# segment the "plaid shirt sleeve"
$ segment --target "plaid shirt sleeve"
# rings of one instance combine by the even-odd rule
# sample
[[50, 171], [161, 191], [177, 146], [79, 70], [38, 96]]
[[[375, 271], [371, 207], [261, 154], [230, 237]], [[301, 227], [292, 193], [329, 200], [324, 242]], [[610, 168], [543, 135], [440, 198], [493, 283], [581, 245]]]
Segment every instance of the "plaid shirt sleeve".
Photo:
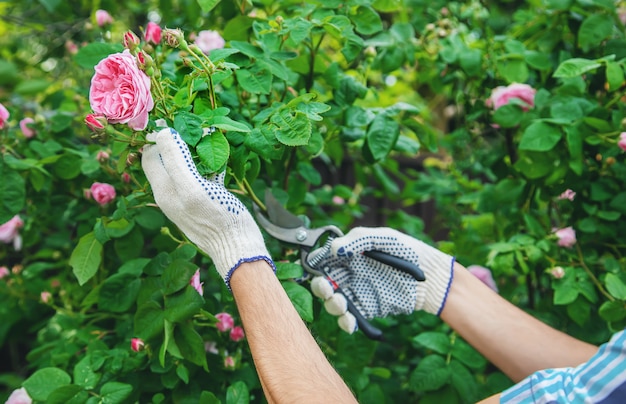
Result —
[[626, 330], [622, 330], [614, 335], [608, 343], [602, 345], [598, 351], [589, 361], [574, 368], [563, 368], [543, 370], [536, 372], [517, 384], [506, 390], [501, 394], [500, 403], [513, 404], [548, 403], [586, 403], [609, 404], [626, 403]]

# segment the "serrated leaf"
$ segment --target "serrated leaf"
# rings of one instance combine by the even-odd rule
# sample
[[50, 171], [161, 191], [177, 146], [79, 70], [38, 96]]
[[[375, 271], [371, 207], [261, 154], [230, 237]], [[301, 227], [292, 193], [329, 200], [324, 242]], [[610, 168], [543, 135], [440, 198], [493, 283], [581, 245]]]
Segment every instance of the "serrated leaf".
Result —
[[204, 13], [208, 13], [219, 4], [221, 0], [197, 0], [198, 4]]
[[311, 123], [305, 113], [284, 108], [271, 116], [270, 121], [277, 126], [275, 134], [278, 141], [288, 146], [302, 146], [307, 144], [311, 136], [312, 128]]
[[174, 338], [179, 349], [184, 358], [197, 365], [203, 367], [206, 371], [208, 368], [205, 348], [204, 346], [204, 342], [202, 338], [190, 323], [181, 323], [183, 324], [178, 324], [174, 331]]
[[108, 382], [101, 387], [100, 393], [102, 397], [102, 404], [119, 404], [123, 403], [125, 399], [129, 397], [132, 392], [132, 385], [124, 383], [118, 382]]
[[227, 163], [230, 153], [230, 147], [228, 141], [222, 132], [217, 131], [203, 137], [196, 147], [196, 151], [200, 159], [211, 172], [218, 172]]
[[308, 322], [313, 321], [313, 299], [310, 291], [294, 282], [282, 282], [283, 287], [300, 316], [304, 320]]
[[77, 245], [70, 256], [69, 265], [73, 268], [73, 272], [81, 286], [94, 276], [97, 271], [102, 259], [102, 252], [103, 246], [95, 237], [94, 232], [90, 232], [81, 237]]
[[577, 77], [588, 71], [601, 67], [601, 64], [594, 60], [590, 60], [581, 58], [573, 58], [563, 61], [557, 68], [553, 75], [554, 77], [561, 78], [570, 78]]
[[438, 332], [425, 332], [420, 334], [413, 338], [413, 342], [414, 342], [438, 353], [445, 354], [450, 353], [451, 347], [450, 340], [448, 336], [442, 333]]
[[249, 391], [247, 385], [242, 381], [237, 381], [228, 387], [226, 394], [226, 404], [248, 404], [250, 399]]
[[190, 262], [177, 259], [166, 267], [161, 277], [163, 286], [163, 294], [168, 295], [179, 291], [190, 284], [190, 279], [198, 268], [197, 266]]
[[443, 357], [436, 355], [430, 355], [423, 358], [410, 376], [410, 388], [415, 391], [419, 392], [432, 391], [437, 390], [446, 384], [450, 378], [450, 371]]
[[279, 279], [284, 280], [288, 279], [299, 278], [303, 276], [303, 270], [302, 266], [295, 263], [287, 262], [276, 262], [276, 275]]
[[185, 142], [191, 146], [196, 146], [202, 137], [203, 133], [202, 124], [202, 118], [197, 115], [184, 111], [180, 111], [174, 118], [174, 123], [173, 121], [174, 128]]
[[81, 68], [90, 69], [92, 68], [109, 55], [115, 53], [122, 52], [123, 48], [121, 44], [114, 43], [94, 42], [81, 47], [74, 56], [74, 60]]
[[71, 376], [61, 369], [50, 367], [45, 367], [34, 372], [29, 378], [24, 381], [23, 386], [33, 400], [45, 402], [51, 392], [62, 386], [71, 383]]
[[519, 146], [520, 150], [541, 151], [548, 151], [555, 147], [561, 138], [562, 134], [561, 130], [557, 127], [541, 121], [536, 121], [527, 127], [522, 136]]
[[626, 300], [626, 283], [618, 276], [612, 273], [608, 273], [605, 278], [604, 281], [608, 292], [614, 297], [621, 300]]
[[25, 197], [26, 193], [25, 186], [25, 182], [21, 175], [7, 166], [2, 158], [0, 161], [0, 178], [3, 178], [0, 182], [0, 196], [1, 200], [0, 205], [0, 224], [3, 224], [7, 222], [22, 210], [25, 204]]
[[208, 124], [217, 128], [222, 129], [226, 131], [231, 131], [247, 133], [251, 131], [250, 127], [244, 123], [238, 122], [226, 116], [215, 116], [214, 118], [208, 121]]
[[366, 145], [375, 161], [383, 160], [393, 148], [399, 136], [399, 124], [394, 120], [389, 118], [385, 115], [379, 113], [370, 125], [366, 134]]

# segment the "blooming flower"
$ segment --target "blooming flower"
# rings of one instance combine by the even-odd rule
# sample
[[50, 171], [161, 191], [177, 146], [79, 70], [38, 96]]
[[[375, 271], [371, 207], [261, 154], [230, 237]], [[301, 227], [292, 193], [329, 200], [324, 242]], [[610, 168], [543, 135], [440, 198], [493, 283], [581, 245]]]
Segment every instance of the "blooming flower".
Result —
[[149, 112], [155, 106], [150, 90], [150, 78], [138, 68], [135, 59], [127, 49], [121, 53], [115, 53], [100, 61], [95, 67], [95, 73], [92, 78], [89, 96], [89, 101], [94, 112], [105, 116], [110, 123], [125, 123], [133, 130], [143, 130], [147, 125]]
[[111, 185], [106, 183], [94, 182], [90, 188], [90, 195], [96, 202], [102, 206], [106, 205], [116, 197], [116, 193], [115, 188]]
[[52, 297], [52, 295], [50, 292], [46, 291], [42, 291], [40, 295], [40, 298], [43, 303], [48, 304]]
[[573, 201], [575, 197], [576, 193], [577, 192], [570, 190], [572, 189], [566, 189], [565, 191], [561, 193], [558, 197], [559, 200], [568, 199], [568, 200]]
[[509, 103], [511, 99], [516, 98], [523, 102], [526, 105], [521, 107], [525, 112], [530, 108], [534, 107], [534, 99], [536, 90], [526, 84], [514, 83], [506, 87], [500, 86], [493, 89], [489, 99], [486, 100], [486, 105], [496, 110]]
[[0, 279], [1, 279], [9, 275], [10, 273], [8, 267], [4, 266], [0, 266]]
[[550, 274], [556, 279], [561, 279], [565, 276], [565, 272], [563, 268], [559, 266], [555, 267], [550, 270]]
[[477, 265], [472, 265], [467, 267], [468, 271], [471, 273], [486, 285], [490, 288], [496, 292], [498, 292], [497, 286], [493, 278], [491, 271], [487, 268]]
[[34, 119], [30, 117], [26, 117], [19, 122], [20, 129], [21, 129], [23, 133], [26, 138], [31, 138], [36, 134], [36, 130], [29, 126], [34, 123]]
[[215, 315], [215, 316], [218, 320], [218, 322], [216, 326], [219, 331], [224, 332], [229, 331], [234, 325], [234, 320], [233, 318], [230, 314], [223, 312]]
[[[624, 151], [626, 151], [626, 132], [622, 132], [620, 135], [620, 137], [617, 143], [618, 147]], [[1, 117], [0, 120], [1, 122]]]
[[29, 404], [33, 403], [31, 398], [28, 394], [25, 388], [22, 387], [22, 388], [14, 390], [9, 397], [5, 404]]
[[113, 19], [109, 13], [105, 10], [100, 9], [95, 12], [95, 14], [96, 22], [99, 27], [102, 27], [109, 24], [113, 23]]
[[157, 24], [153, 22], [148, 22], [145, 30], [144, 37], [145, 41], [152, 44], [157, 45], [161, 42], [162, 35], [162, 31], [161, 27]]
[[200, 280], [200, 272], [198, 268], [190, 280], [190, 285], [194, 287], [198, 293], [202, 296], [203, 294], [203, 284]]
[[562, 247], [571, 248], [576, 242], [576, 234], [574, 229], [570, 226], [565, 228], [559, 229], [554, 232], [558, 239], [557, 244]]
[[228, 369], [234, 369], [235, 367], [235, 359], [231, 356], [229, 355], [224, 358], [224, 367]]
[[10, 114], [6, 108], [0, 103], [0, 129], [4, 128], [4, 127], [10, 116]]
[[240, 326], [236, 326], [231, 329], [229, 336], [231, 340], [236, 342], [242, 340], [245, 336], [244, 329]]
[[198, 33], [195, 39], [194, 43], [200, 48], [203, 53], [208, 54], [211, 50], [216, 49], [220, 49], [224, 47], [225, 41], [218, 32], [210, 30], [203, 30]]
[[136, 352], [138, 352], [143, 349], [143, 348], [145, 344], [143, 340], [139, 338], [132, 338], [131, 341], [131, 349]]
[[21, 218], [17, 214], [6, 223], [0, 225], [0, 241], [7, 244], [13, 242], [14, 247], [17, 251], [21, 249], [22, 240], [18, 230], [23, 227], [24, 223]]
[[333, 204], [338, 205], [343, 205], [345, 204], [345, 200], [341, 197], [336, 195], [332, 197], [332, 200]]

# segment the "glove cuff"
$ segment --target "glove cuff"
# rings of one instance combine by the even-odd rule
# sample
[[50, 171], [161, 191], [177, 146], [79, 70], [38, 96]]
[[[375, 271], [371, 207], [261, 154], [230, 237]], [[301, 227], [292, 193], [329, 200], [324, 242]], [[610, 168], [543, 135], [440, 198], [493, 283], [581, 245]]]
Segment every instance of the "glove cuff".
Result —
[[424, 287], [418, 287], [418, 294], [416, 302], [416, 310], [423, 310], [432, 314], [439, 315], [445, 304], [453, 278], [453, 270], [455, 259], [451, 256], [431, 247], [428, 249], [421, 250], [430, 252], [420, 257], [420, 263], [425, 272], [425, 276]]

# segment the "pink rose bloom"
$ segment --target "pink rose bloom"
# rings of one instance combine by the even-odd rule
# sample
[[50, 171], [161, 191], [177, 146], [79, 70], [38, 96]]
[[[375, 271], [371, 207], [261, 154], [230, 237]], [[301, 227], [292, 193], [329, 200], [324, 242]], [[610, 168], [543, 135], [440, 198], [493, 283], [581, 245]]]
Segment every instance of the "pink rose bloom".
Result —
[[65, 43], [65, 48], [68, 53], [72, 55], [76, 54], [78, 51], [78, 45], [74, 42], [70, 40], [67, 40]]
[[229, 331], [234, 325], [234, 320], [233, 318], [230, 314], [223, 312], [215, 315], [215, 316], [218, 320], [218, 322], [216, 326], [219, 331], [224, 332]]
[[556, 279], [561, 279], [565, 276], [565, 272], [563, 268], [559, 266], [555, 267], [550, 270], [550, 274]]
[[109, 158], [110, 157], [108, 152], [100, 150], [97, 154], [96, 156], [96, 160], [100, 162], [106, 162]]
[[471, 273], [491, 289], [496, 292], [498, 292], [498, 289], [491, 272], [488, 268], [476, 265], [472, 265], [467, 267], [468, 271]]
[[332, 201], [335, 205], [343, 205], [345, 204], [345, 200], [342, 197], [338, 196], [333, 196]]
[[[617, 143], [618, 147], [624, 151], [626, 151], [626, 132], [622, 132], [620, 135], [620, 137]], [[1, 122], [1, 117], [0, 120]], [[1, 125], [0, 127], [1, 129]]]
[[1, 266], [0, 269], [0, 279], [1, 279], [9, 275], [10, 273], [9, 268], [5, 266]]
[[32, 400], [25, 389], [26, 388], [22, 388], [14, 390], [9, 397], [5, 404], [32, 404]]
[[95, 182], [90, 189], [90, 195], [96, 202], [102, 206], [107, 204], [112, 201], [116, 197], [116, 193], [115, 189], [112, 185], [105, 183]]
[[24, 223], [21, 218], [16, 214], [14, 217], [4, 224], [0, 225], [0, 241], [7, 244], [13, 242], [14, 248], [19, 251], [21, 249], [22, 241], [21, 237], [19, 233], [19, 229], [23, 227]]
[[190, 280], [190, 284], [202, 297], [203, 293], [203, 284], [200, 280], [200, 273], [199, 269], [198, 269], [191, 278]]
[[4, 128], [4, 127], [10, 116], [10, 115], [7, 109], [0, 103], [0, 129]]
[[235, 367], [235, 361], [233, 357], [231, 356], [226, 356], [224, 359], [224, 367], [228, 369], [234, 369]]
[[143, 340], [139, 338], [132, 338], [131, 341], [131, 349], [136, 352], [138, 352], [143, 349], [143, 348], [145, 344]]
[[220, 49], [224, 47], [225, 41], [218, 32], [210, 30], [203, 30], [198, 33], [194, 41], [197, 46], [201, 49], [203, 53], [208, 54], [211, 50], [216, 49]]
[[108, 123], [107, 118], [101, 115], [92, 114], [88, 114], [85, 118], [84, 122], [90, 130], [96, 133], [105, 133], [105, 128]]
[[239, 326], [236, 326], [231, 329], [229, 336], [231, 340], [237, 342], [241, 340], [245, 337], [245, 334], [243, 328]]
[[490, 98], [486, 100], [486, 105], [496, 110], [509, 103], [511, 99], [516, 98], [522, 101], [527, 106], [522, 106], [522, 110], [526, 111], [530, 108], [534, 107], [534, 99], [536, 90], [526, 84], [514, 83], [506, 87], [500, 86], [493, 89]]
[[144, 35], [145, 41], [152, 44], [157, 45], [161, 42], [162, 36], [162, 31], [161, 27], [157, 24], [153, 22], [149, 22], [146, 27]]
[[26, 138], [31, 138], [36, 134], [36, 130], [29, 126], [34, 123], [34, 119], [30, 117], [26, 117], [19, 122], [20, 129], [21, 129], [23, 133]]
[[135, 130], [143, 130], [148, 124], [148, 114], [154, 106], [153, 98], [150, 92], [150, 78], [138, 68], [135, 59], [127, 49], [123, 52], [110, 55], [95, 66], [95, 73], [91, 81], [89, 100], [94, 113], [104, 115], [110, 123], [123, 123]]
[[127, 184], [130, 183], [131, 177], [127, 172], [123, 172], [121, 176], [122, 181]]
[[100, 9], [95, 12], [95, 14], [96, 22], [99, 27], [102, 27], [109, 24], [113, 23], [113, 19], [109, 13], [105, 10]]
[[558, 245], [562, 247], [571, 248], [576, 242], [576, 234], [574, 229], [570, 226], [565, 228], [559, 229], [554, 232], [558, 239]]
[[42, 293], [41, 291], [40, 297], [41, 301], [46, 304], [51, 300], [52, 296], [52, 294], [51, 293], [47, 291], [43, 291]]
[[575, 197], [576, 193], [570, 189], [568, 189], [566, 190], [558, 196], [559, 201], [560, 200], [567, 199], [571, 201], [573, 201]]

